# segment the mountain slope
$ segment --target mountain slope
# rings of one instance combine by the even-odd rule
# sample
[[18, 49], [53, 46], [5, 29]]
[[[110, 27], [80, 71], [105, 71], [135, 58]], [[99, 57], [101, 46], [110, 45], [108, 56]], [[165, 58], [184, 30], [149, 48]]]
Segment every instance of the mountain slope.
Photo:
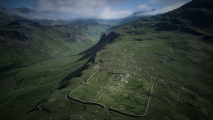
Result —
[[34, 12], [34, 11], [28, 8], [22, 7], [20, 8], [15, 8], [15, 10], [21, 13], [28, 14]]
[[69, 25], [44, 26], [34, 21], [23, 18], [18, 16], [18, 17], [2, 12], [5, 16], [3, 21], [1, 18], [0, 35], [0, 52], [1, 56], [0, 63], [0, 77], [1, 75], [0, 86], [1, 90], [0, 95], [0, 113], [1, 119], [16, 119], [20, 118], [29, 112], [40, 102], [46, 99], [54, 90], [58, 88], [60, 82], [67, 76], [71, 73], [78, 69], [88, 61], [86, 59], [82, 61], [76, 62], [82, 56], [78, 55], [78, 54], [87, 48], [95, 44], [98, 40], [102, 32], [106, 31], [110, 27], [107, 25], [98, 24], [92, 25], [86, 24], [81, 24], [69, 22]]
[[[163, 15], [144, 19], [140, 19], [134, 22], [117, 27], [114, 31], [106, 35], [104, 33], [98, 43], [78, 55], [68, 54], [59, 58], [41, 62], [26, 68], [21, 68], [22, 72], [10, 78], [11, 73], [21, 70], [9, 71], [3, 74], [5, 79], [2, 85], [9, 85], [6, 81], [13, 81], [14, 90], [0, 97], [1, 104], [1, 108], [0, 114], [3, 119], [83, 119], [91, 120], [98, 119], [122, 120], [151, 119], [155, 120], [162, 119], [180, 120], [181, 119], [186, 120], [190, 119], [195, 120], [212, 120], [213, 91], [212, 87], [213, 83], [213, 49], [211, 41], [212, 32], [212, 28], [199, 24], [195, 20], [189, 17], [198, 15], [200, 10], [212, 11], [209, 7], [210, 1], [204, 0], [195, 0], [178, 9]], [[54, 33], [59, 30], [57, 25]], [[195, 3], [200, 5], [194, 8]], [[35, 75], [29, 75], [36, 71]], [[50, 33], [52, 29], [45, 32]], [[195, 12], [190, 12], [192, 8]], [[210, 21], [209, 26], [213, 25]], [[84, 27], [80, 24], [79, 27]], [[61, 82], [64, 85], [60, 86]]]
[[[180, 29], [185, 32], [191, 32], [191, 33], [199, 35], [200, 34], [206, 34], [203, 32], [212, 32], [211, 30], [207, 30], [212, 28], [213, 20], [212, 15], [213, 17], [213, 10], [211, 6], [213, 6], [213, 2], [209, 0], [194, 0], [189, 3], [183, 6], [178, 9], [171, 12], [169, 12], [157, 18], [161, 23], [159, 25], [158, 29], [161, 30], [175, 30]], [[202, 32], [199, 32], [200, 31]]]
[[[65, 118], [73, 118], [78, 119], [82, 118], [91, 119], [141, 119], [133, 116], [141, 115], [145, 119], [171, 119], [175, 120], [184, 119], [191, 119], [195, 120], [204, 119], [208, 120], [212, 119], [213, 89], [212, 90], [213, 66], [212, 59], [213, 51], [211, 42], [209, 43], [204, 42], [203, 37], [212, 36], [212, 29], [207, 27], [203, 30], [203, 26], [195, 24], [194, 19], [187, 19], [197, 13], [197, 12], [186, 12], [197, 1], [193, 1], [178, 9], [163, 15], [151, 18], [143, 19], [118, 27], [114, 32], [107, 35], [103, 35], [102, 39], [94, 46], [84, 52], [85, 56], [81, 60], [91, 57], [92, 58], [87, 67], [79, 75], [67, 82], [66, 87], [55, 93], [47, 100], [36, 107], [43, 107], [43, 110], [48, 110], [54, 119]], [[35, 111], [24, 117], [31, 118], [39, 114], [39, 111]], [[197, 11], [201, 9], [208, 9], [204, 3], [203, 8], [198, 7]], [[67, 94], [67, 100], [59, 99]], [[180, 18], [180, 23], [173, 21]], [[103, 104], [104, 108], [98, 107]], [[146, 106], [148, 106], [148, 111], [146, 112]], [[146, 82], [148, 79], [152, 83]], [[59, 113], [60, 109], [64, 112]], [[92, 102], [92, 105], [86, 102]], [[181, 11], [184, 7], [183, 14]], [[182, 14], [184, 17], [178, 16]], [[111, 109], [115, 108], [112, 112]], [[65, 92], [62, 94], [59, 92]], [[99, 103], [99, 105], [93, 105]], [[118, 35], [115, 37], [111, 36]]]

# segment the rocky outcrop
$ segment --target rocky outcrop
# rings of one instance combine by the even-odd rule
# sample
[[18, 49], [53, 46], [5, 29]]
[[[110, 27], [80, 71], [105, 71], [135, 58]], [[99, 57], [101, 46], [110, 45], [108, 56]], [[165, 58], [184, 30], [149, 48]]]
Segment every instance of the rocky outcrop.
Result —
[[23, 31], [13, 30], [0, 30], [0, 36], [1, 36], [7, 39], [14, 40], [25, 41], [29, 41], [30, 39], [27, 34], [27, 33]]

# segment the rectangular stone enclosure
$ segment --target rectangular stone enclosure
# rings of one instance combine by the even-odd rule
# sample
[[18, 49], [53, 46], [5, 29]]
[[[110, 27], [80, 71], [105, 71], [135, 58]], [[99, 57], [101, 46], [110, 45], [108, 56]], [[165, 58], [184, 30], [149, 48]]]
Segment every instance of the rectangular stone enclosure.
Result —
[[80, 87], [73, 92], [72, 92], [71, 96], [74, 98], [84, 101], [92, 102], [96, 102], [100, 104], [104, 105], [108, 107], [112, 107], [117, 109], [121, 111], [133, 114], [142, 114], [144, 111], [148, 101], [148, 94], [152, 85], [152, 83], [139, 77], [134, 77], [128, 74], [122, 73], [115, 73], [103, 71], [100, 71], [95, 74]]

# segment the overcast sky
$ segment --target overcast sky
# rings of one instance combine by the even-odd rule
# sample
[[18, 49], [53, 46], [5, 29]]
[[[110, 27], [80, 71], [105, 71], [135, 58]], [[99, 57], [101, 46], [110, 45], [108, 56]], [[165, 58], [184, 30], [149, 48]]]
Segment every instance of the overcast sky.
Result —
[[37, 12], [33, 13], [32, 13], [26, 16], [37, 19], [68, 19], [81, 17], [88, 18], [97, 18], [114, 19], [126, 17], [137, 11], [148, 11], [152, 9], [153, 9], [157, 10], [148, 14], [153, 14], [164, 13], [170, 11], [179, 7], [191, 1], [192, 0], [0, 0], [0, 5], [8, 8], [27, 7]]

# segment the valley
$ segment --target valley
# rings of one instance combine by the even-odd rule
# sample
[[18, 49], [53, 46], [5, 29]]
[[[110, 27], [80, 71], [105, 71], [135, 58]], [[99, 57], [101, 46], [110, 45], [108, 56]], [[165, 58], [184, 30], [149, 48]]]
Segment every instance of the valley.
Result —
[[[0, 52], [1, 56], [0, 63], [0, 117], [2, 120], [13, 119], [23, 120], [27, 119], [52, 120], [140, 120], [211, 120], [213, 117], [213, 61], [213, 49], [212, 45], [213, 41], [212, 24], [212, 8], [208, 6], [213, 5], [210, 0], [194, 0], [179, 8], [165, 14], [144, 18], [139, 18], [134, 21], [115, 26], [104, 22], [101, 23], [93, 20], [77, 20], [64, 24], [60, 21], [54, 22], [23, 20], [18, 20], [21, 18], [15, 18], [15, 21], [3, 21], [0, 25]], [[205, 13], [206, 18], [198, 19], [197, 15], [203, 15]]]

